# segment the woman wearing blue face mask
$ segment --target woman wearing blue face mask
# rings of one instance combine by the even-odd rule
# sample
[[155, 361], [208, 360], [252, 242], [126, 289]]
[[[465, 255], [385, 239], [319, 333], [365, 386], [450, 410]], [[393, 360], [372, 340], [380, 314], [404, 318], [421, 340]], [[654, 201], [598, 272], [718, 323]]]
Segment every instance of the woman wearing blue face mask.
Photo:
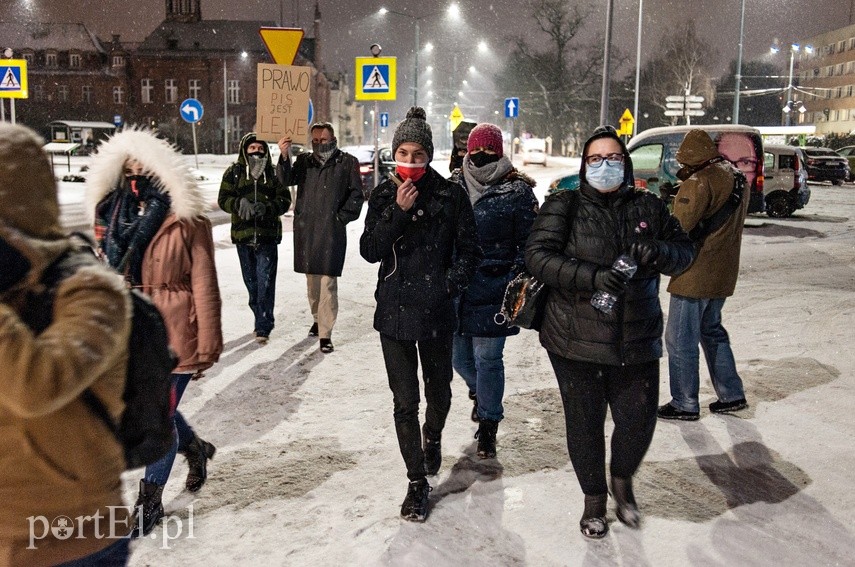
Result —
[[[649, 446], [656, 422], [663, 321], [659, 300], [660, 272], [671, 276], [685, 270], [693, 259], [693, 244], [661, 199], [652, 194], [635, 188], [630, 155], [612, 127], [597, 128], [584, 146], [579, 189], [559, 192], [549, 196], [540, 211], [527, 242], [525, 258], [528, 270], [550, 288], [540, 333], [541, 344], [546, 348], [555, 372], [564, 406], [568, 452], [586, 501], [579, 527], [584, 537], [600, 538], [607, 534], [606, 511], [608, 488], [606, 477], [604, 423], [608, 407], [615, 425], [611, 440], [611, 492], [617, 506], [616, 515], [622, 523], [637, 529], [641, 519], [632, 490], [632, 478]], [[591, 296], [601, 290], [620, 297], [611, 313], [603, 313], [592, 307]], [[630, 278], [611, 267], [617, 257], [629, 253], [639, 265], [636, 274]]]

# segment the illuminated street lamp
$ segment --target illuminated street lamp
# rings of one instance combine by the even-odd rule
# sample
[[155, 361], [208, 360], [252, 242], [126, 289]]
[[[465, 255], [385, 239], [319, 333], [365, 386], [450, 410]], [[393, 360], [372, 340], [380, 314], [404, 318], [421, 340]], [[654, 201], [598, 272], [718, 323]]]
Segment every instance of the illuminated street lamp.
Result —
[[[791, 123], [792, 109], [797, 109], [800, 113], [804, 113], [806, 109], [801, 101], [794, 101], [793, 94], [794, 87], [793, 82], [794, 62], [795, 56], [800, 50], [800, 45], [797, 43], [791, 43], [790, 48], [789, 71], [787, 89], [787, 101], [782, 110], [785, 116], [785, 125], [790, 127]], [[780, 46], [774, 45], [770, 49], [771, 53], [778, 53], [780, 50]], [[812, 53], [812, 46], [809, 45], [805, 47], [805, 53]]]

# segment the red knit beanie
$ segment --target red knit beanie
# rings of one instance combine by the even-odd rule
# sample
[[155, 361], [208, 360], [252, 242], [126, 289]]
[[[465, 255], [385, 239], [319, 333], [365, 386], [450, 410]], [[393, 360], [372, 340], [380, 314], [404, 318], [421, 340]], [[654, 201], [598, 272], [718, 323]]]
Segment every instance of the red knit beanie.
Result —
[[467, 151], [470, 152], [475, 149], [481, 147], [494, 151], [499, 157], [503, 157], [503, 142], [502, 131], [498, 126], [488, 123], [481, 123], [473, 128], [469, 135], [467, 145]]

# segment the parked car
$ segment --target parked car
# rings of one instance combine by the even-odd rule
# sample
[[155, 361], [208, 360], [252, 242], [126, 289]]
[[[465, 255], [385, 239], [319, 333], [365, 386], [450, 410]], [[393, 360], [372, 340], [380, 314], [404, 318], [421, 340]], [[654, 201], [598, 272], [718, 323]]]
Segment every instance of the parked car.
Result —
[[85, 182], [88, 171], [88, 165], [82, 165], [77, 171], [68, 173], [62, 177], [62, 181], [67, 182]]
[[845, 146], [847, 147], [840, 148], [836, 150], [838, 154], [846, 158], [848, 162], [850, 171], [848, 179], [851, 182], [855, 181], [855, 146]]
[[808, 202], [810, 198], [810, 190], [807, 183], [807, 173], [801, 149], [792, 146], [767, 144], [764, 147], [764, 183], [765, 209], [768, 216], [778, 218], [790, 217], [795, 210], [803, 208]]
[[547, 157], [545, 152], [539, 148], [526, 148], [522, 154], [522, 163], [524, 166], [530, 164], [539, 164], [546, 167], [547, 163]]
[[[358, 146], [344, 146], [340, 148], [343, 152], [346, 152], [356, 157], [360, 165], [360, 175], [362, 179], [363, 187], [363, 193], [367, 199], [375, 185], [374, 178], [374, 146], [366, 145]], [[389, 175], [395, 171], [395, 162], [392, 155], [391, 147], [379, 147], [379, 182], [385, 180]]]
[[818, 147], [803, 147], [802, 149], [805, 154], [809, 180], [818, 182], [829, 181], [834, 185], [839, 185], [850, 176], [850, 171], [847, 159], [831, 149]]

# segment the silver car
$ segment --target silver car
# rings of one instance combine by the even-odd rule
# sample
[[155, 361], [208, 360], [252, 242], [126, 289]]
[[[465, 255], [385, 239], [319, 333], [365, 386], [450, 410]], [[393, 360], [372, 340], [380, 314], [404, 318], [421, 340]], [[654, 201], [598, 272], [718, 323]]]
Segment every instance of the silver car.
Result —
[[793, 146], [764, 144], [764, 178], [763, 189], [767, 216], [778, 218], [790, 217], [795, 210], [803, 208], [808, 202], [810, 198], [810, 189], [807, 182], [808, 176], [803, 154], [799, 148]]

